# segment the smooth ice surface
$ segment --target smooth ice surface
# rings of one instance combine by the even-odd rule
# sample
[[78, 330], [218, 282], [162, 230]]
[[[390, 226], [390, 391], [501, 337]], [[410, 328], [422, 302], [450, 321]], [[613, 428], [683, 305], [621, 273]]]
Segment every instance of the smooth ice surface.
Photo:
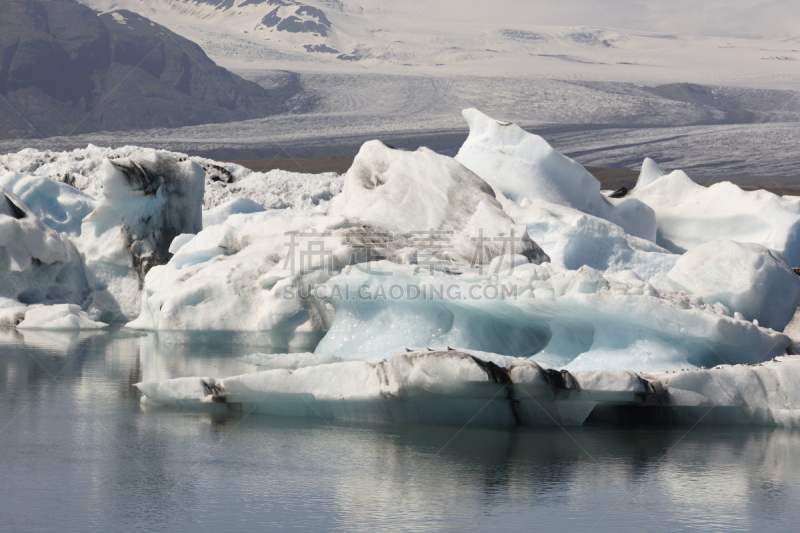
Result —
[[470, 128], [470, 134], [456, 157], [458, 161], [476, 173], [507, 198], [517, 203], [542, 200], [572, 208], [610, 221], [620, 226], [629, 234], [653, 241], [657, 238], [653, 210], [634, 198], [610, 199], [601, 193], [599, 182], [578, 163], [555, 150], [541, 137], [527, 132], [517, 125], [497, 121], [474, 109], [467, 109], [462, 113]]
[[[747, 363], [785, 353], [791, 339], [783, 335], [734, 316], [723, 304], [705, 304], [699, 297], [672, 290], [658, 290], [631, 271], [605, 275], [587, 266], [573, 272], [549, 263], [523, 265], [494, 275], [448, 276], [413, 275], [411, 267], [382, 262], [369, 265], [369, 273], [352, 273], [330, 279], [329, 301], [336, 311], [330, 330], [316, 348], [316, 353], [375, 360], [388, 351], [424, 347], [443, 349], [448, 346], [515, 356], [528, 356], [549, 366], [571, 370], [640, 370], [690, 368], [727, 363]], [[405, 298], [392, 297], [403, 291]]]
[[757, 320], [759, 325], [779, 331], [783, 330], [792, 318], [800, 302], [800, 278], [786, 263], [781, 255], [758, 244], [727, 241], [713, 241], [694, 248], [682, 255], [668, 275], [669, 280], [675, 288], [700, 297], [707, 302], [720, 302], [732, 311], [740, 313], [748, 320]]
[[682, 253], [708, 241], [730, 240], [755, 243], [780, 252], [791, 266], [800, 266], [800, 198], [789, 196], [781, 197], [765, 190], [745, 191], [730, 182], [721, 182], [705, 187], [692, 181], [687, 174], [679, 170], [666, 174], [655, 162], [648, 158], [643, 164], [641, 173], [636, 186], [628, 195], [647, 204], [655, 211], [658, 229], [657, 244], [676, 253]]

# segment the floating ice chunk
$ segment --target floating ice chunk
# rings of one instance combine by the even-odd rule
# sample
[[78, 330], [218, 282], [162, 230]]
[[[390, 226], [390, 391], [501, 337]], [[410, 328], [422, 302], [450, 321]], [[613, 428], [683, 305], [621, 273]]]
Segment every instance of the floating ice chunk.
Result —
[[69, 330], [98, 329], [108, 325], [91, 320], [87, 313], [81, 310], [80, 306], [73, 304], [40, 305], [42, 304], [26, 305], [12, 299], [0, 297], [0, 327], [15, 327], [21, 330]]
[[181, 234], [199, 232], [202, 228], [201, 211], [205, 174], [198, 164], [188, 161], [179, 162], [166, 155], [155, 152], [138, 160], [127, 159], [107, 160], [102, 164], [104, 198], [93, 212], [84, 219], [80, 237], [74, 241], [83, 259], [89, 284], [94, 292], [99, 293], [105, 307], [96, 309], [102, 321], [111, 321], [116, 317], [123, 319], [136, 316], [140, 307], [141, 293], [145, 276], [152, 267], [165, 264], [170, 256], [169, 248], [174, 238]]
[[24, 313], [24, 319], [16, 325], [17, 329], [75, 330], [88, 329], [98, 329], [107, 326], [107, 324], [92, 320], [87, 313], [81, 310], [80, 306], [72, 304], [60, 304], [47, 306], [36, 305], [28, 307]]
[[800, 279], [779, 254], [758, 244], [727, 241], [713, 241], [693, 248], [682, 255], [668, 275], [670, 281], [675, 288], [701, 297], [704, 301], [721, 303], [733, 311], [741, 313], [746, 320], [757, 320], [759, 325], [782, 332], [794, 315], [800, 301]]
[[509, 201], [503, 201], [504, 210], [518, 223], [526, 225], [529, 236], [547, 253], [553, 263], [571, 270], [576, 270], [585, 265], [608, 274], [628, 270], [635, 272], [642, 278], [658, 288], [672, 288], [666, 276], [679, 257], [648, 240], [626, 234], [622, 228], [608, 221], [571, 208], [544, 201], [530, 202], [524, 207]]
[[658, 229], [657, 244], [676, 253], [682, 253], [705, 242], [726, 240], [757, 243], [781, 253], [790, 266], [800, 266], [800, 197], [781, 197], [764, 190], [746, 191], [731, 183], [724, 182], [705, 187], [694, 182], [682, 171], [677, 170], [667, 175], [655, 162], [648, 158], [644, 162], [637, 186], [628, 195], [647, 204], [655, 210]]
[[264, 207], [260, 204], [248, 198], [236, 198], [214, 208], [202, 212], [203, 224], [204, 228], [214, 225], [225, 223], [230, 216], [236, 214], [247, 214], [261, 212], [265, 211]]
[[[226, 409], [247, 408], [259, 413], [371, 421], [440, 424], [464, 424], [468, 422], [480, 425], [553, 424], [579, 425], [591, 411], [593, 403], [582, 402], [554, 404], [552, 381], [560, 381], [561, 373], [546, 371], [531, 361], [505, 361], [506, 368], [467, 354], [453, 351], [399, 354], [386, 361], [378, 363], [351, 361], [303, 367], [294, 370], [278, 369], [216, 380], [211, 378], [185, 378], [136, 384], [144, 395], [142, 402], [202, 409], [224, 403]], [[525, 389], [525, 395], [517, 397], [509, 386], [512, 374]]]
[[655, 217], [652, 209], [638, 200], [631, 198], [611, 199], [601, 193], [600, 184], [583, 166], [553, 149], [543, 138], [525, 131], [514, 124], [500, 123], [474, 109], [463, 110], [463, 115], [470, 128], [470, 135], [456, 156], [457, 160], [485, 180], [497, 191], [516, 203], [520, 203], [526, 198], [533, 201], [541, 200], [572, 208], [610, 221], [622, 227], [626, 233], [654, 242], [656, 235]]
[[[352, 166], [346, 174], [343, 192], [331, 201], [331, 213], [342, 215], [391, 232], [428, 234], [428, 240], [438, 238], [440, 243], [444, 243], [442, 255], [461, 263], [487, 264], [495, 257], [504, 253], [522, 254], [535, 262], [546, 260], [546, 256], [521, 227], [517, 226], [503, 211], [490, 186], [475, 174], [451, 158], [436, 153], [424, 147], [412, 152], [392, 148], [379, 141], [370, 141], [363, 145]], [[425, 235], [420, 235], [419, 242], [425, 242]], [[439, 232], [431, 237], [431, 231]], [[508, 242], [500, 241], [505, 236]]]
[[0, 176], [0, 185], [18, 196], [23, 203], [46, 225], [57, 232], [66, 232], [71, 238], [79, 235], [82, 221], [96, 206], [97, 202], [90, 196], [64, 183], [40, 176], [11, 172]]
[[28, 306], [14, 299], [5, 297], [0, 297], [0, 327], [15, 327], [24, 319]]
[[487, 357], [455, 351], [399, 353], [382, 362], [353, 361], [303, 365], [291, 370], [282, 368], [219, 379], [196, 377], [138, 383], [143, 403], [208, 410], [218, 409], [334, 419], [432, 424], [521, 425], [582, 425], [587, 419], [617, 423], [684, 423], [800, 426], [800, 357], [786, 356], [758, 365], [724, 365], [707, 370], [637, 373], [629, 371], [557, 371], [526, 359]]

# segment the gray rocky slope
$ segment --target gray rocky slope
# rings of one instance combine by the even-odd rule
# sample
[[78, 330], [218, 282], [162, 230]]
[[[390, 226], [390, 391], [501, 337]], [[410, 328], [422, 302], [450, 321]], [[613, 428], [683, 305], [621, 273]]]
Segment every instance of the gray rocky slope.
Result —
[[125, 11], [101, 14], [73, 0], [0, 0], [0, 138], [19, 138], [196, 125], [260, 118], [283, 111], [283, 103], [299, 90], [292, 76], [286, 76], [283, 84], [272, 88], [265, 88], [244, 79], [215, 64], [199, 46], [140, 15]]

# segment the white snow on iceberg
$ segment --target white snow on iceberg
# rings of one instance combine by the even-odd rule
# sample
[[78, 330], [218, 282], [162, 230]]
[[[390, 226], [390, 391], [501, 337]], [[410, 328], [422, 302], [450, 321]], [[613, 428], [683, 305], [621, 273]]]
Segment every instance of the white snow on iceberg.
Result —
[[705, 301], [722, 303], [730, 310], [740, 314], [747, 320], [756, 321], [759, 325], [782, 332], [792, 318], [800, 303], [800, 278], [786, 263], [781, 255], [758, 244], [727, 241], [713, 241], [692, 249], [679, 258], [674, 267], [668, 274], [669, 281], [675, 288], [700, 297]]
[[52, 264], [56, 262], [67, 262], [70, 256], [68, 245], [61, 238], [58, 233], [44, 225], [41, 220], [32, 213], [20, 198], [4, 188], [0, 187], [0, 268], [12, 271], [24, 271], [29, 269], [34, 262], [45, 265]]
[[47, 226], [14, 194], [0, 187], [0, 298], [10, 299], [14, 306], [26, 306], [32, 304], [81, 304], [89, 292], [79, 255], [65, 233], [59, 234]]
[[515, 124], [499, 122], [474, 109], [467, 109], [462, 113], [470, 128], [469, 136], [455, 159], [477, 174], [503, 195], [521, 205], [526, 198], [530, 202], [541, 200], [572, 208], [610, 221], [622, 227], [628, 234], [652, 241], [656, 239], [656, 226], [653, 210], [638, 200], [631, 198], [612, 199], [601, 194], [600, 183], [583, 166], [556, 151], [541, 137], [527, 132]]
[[103, 199], [104, 161], [122, 159], [140, 160], [155, 157], [170, 157], [179, 162], [190, 160], [200, 165], [205, 173], [206, 191], [203, 201], [203, 209], [210, 209], [238, 198], [248, 198], [268, 209], [281, 209], [285, 208], [310, 209], [326, 202], [342, 190], [342, 178], [335, 173], [313, 174], [302, 174], [278, 170], [266, 172], [257, 172], [232, 163], [219, 162], [199, 157], [189, 157], [184, 154], [133, 146], [114, 148], [98, 147], [90, 144], [85, 148], [62, 152], [42, 151], [26, 149], [16, 153], [0, 154], [0, 172], [11, 171], [28, 177], [35, 176], [66, 184], [98, 200]]
[[202, 215], [203, 223], [203, 228], [215, 225], [226, 223], [229, 217], [236, 214], [251, 214], [265, 211], [264, 207], [260, 204], [248, 198], [236, 198], [211, 209], [203, 211]]
[[454, 160], [425, 148], [412, 152], [393, 148], [379, 141], [372, 141], [364, 144], [346, 176], [342, 194], [333, 199], [330, 212], [358, 220], [364, 224], [397, 234], [414, 234], [420, 244], [437, 237], [442, 245], [438, 247], [443, 256], [459, 263], [489, 264], [494, 257], [503, 254], [521, 254], [536, 262], [546, 261], [546, 256], [521, 227], [517, 227], [496, 199], [492, 188], [475, 174]]
[[95, 209], [97, 202], [90, 196], [69, 185], [45, 177], [29, 174], [11, 172], [0, 176], [0, 185], [11, 191], [46, 225], [57, 232], [65, 232], [72, 238], [79, 236], [82, 220]]
[[790, 266], [800, 266], [800, 198], [790, 196], [780, 197], [766, 190], [746, 191], [729, 182], [722, 182], [706, 187], [694, 182], [682, 171], [676, 170], [667, 175], [654, 161], [648, 158], [644, 161], [637, 185], [628, 195], [645, 203], [655, 211], [657, 226], [657, 244], [676, 253], [682, 253], [706, 242], [726, 240], [756, 243], [781, 253]]
[[630, 270], [657, 288], [673, 288], [666, 276], [680, 257], [648, 240], [628, 234], [619, 226], [604, 219], [587, 214], [572, 208], [540, 200], [520, 206], [506, 199], [503, 203], [505, 211], [518, 223], [526, 226], [529, 236], [547, 253], [552, 263], [574, 271], [585, 265], [605, 273], [615, 273]]
[[[285, 286], [324, 283], [333, 271], [339, 271], [350, 262], [351, 248], [345, 240], [353, 225], [342, 217], [314, 216], [292, 216], [290, 211], [287, 215], [247, 222], [239, 229], [227, 224], [213, 225], [194, 236], [181, 236], [172, 249], [174, 255], [166, 265], [153, 267], [146, 275], [140, 315], [127, 326], [132, 328], [159, 330], [203, 330], [268, 332], [266, 343], [278, 346], [314, 346], [327, 328], [332, 317], [324, 303], [316, 300], [284, 299]], [[319, 248], [313, 256], [306, 256], [307, 251], [318, 244]]]

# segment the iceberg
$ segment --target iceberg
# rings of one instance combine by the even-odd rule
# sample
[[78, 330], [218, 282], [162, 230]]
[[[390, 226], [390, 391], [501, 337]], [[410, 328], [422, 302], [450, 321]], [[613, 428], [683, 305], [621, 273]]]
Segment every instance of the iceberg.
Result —
[[104, 160], [101, 166], [103, 174], [103, 198], [95, 210], [83, 220], [80, 237], [75, 239], [75, 244], [80, 251], [90, 288], [90, 314], [105, 322], [134, 317], [138, 314], [145, 275], [155, 266], [165, 264], [170, 256], [169, 248], [174, 238], [181, 234], [199, 232], [202, 228], [202, 207], [205, 173], [199, 165], [190, 161], [179, 161], [165, 154], [153, 153], [139, 160], [130, 159]]
[[619, 199], [609, 198], [601, 193], [600, 184], [583, 166], [556, 151], [541, 137], [527, 132], [517, 125], [497, 121], [474, 109], [467, 109], [462, 113], [470, 128], [469, 136], [459, 151], [455, 159], [474, 172], [504, 196], [518, 204], [536, 201], [544, 201], [568, 207], [609, 221], [623, 228], [626, 233], [651, 241], [656, 240], [656, 227], [655, 216], [652, 209], [637, 199], [627, 197]]
[[[445, 414], [430, 414], [431, 420], [455, 420], [492, 394], [508, 394], [508, 383], [527, 384], [552, 397], [554, 382], [579, 384], [581, 402], [548, 404], [549, 418], [575, 424], [601, 412], [597, 398], [629, 398], [652, 392], [646, 383], [677, 383], [674, 371], [705, 377], [703, 366], [738, 376], [720, 365], [752, 365], [799, 350], [800, 342], [783, 333], [800, 301], [800, 279], [790, 268], [796, 248], [796, 200], [724, 187], [701, 188], [679, 172], [666, 176], [647, 161], [635, 190], [625, 198], [610, 198], [580, 165], [555, 151], [541, 138], [472, 110], [464, 111], [471, 133], [455, 160], [424, 148], [402, 151], [375, 140], [364, 144], [345, 176], [254, 172], [233, 164], [136, 147], [87, 149], [56, 153], [29, 150], [0, 156], [0, 205], [0, 325], [26, 329], [92, 329], [121, 318], [131, 328], [177, 337], [199, 331], [210, 338], [247, 339], [260, 347], [310, 353], [253, 356], [240, 364], [267, 371], [223, 382], [203, 378], [210, 396], [246, 404], [254, 391], [274, 391], [278, 396], [297, 399], [278, 382], [284, 378], [306, 398], [319, 394], [336, 416], [373, 416], [376, 398], [436, 398]], [[392, 421], [425, 419], [425, 400], [382, 404]], [[703, 396], [720, 406], [719, 397], [703, 392], [710, 381], [659, 400]], [[534, 416], [508, 411], [508, 400], [496, 416], [515, 424]], [[170, 397], [172, 385], [162, 383], [148, 398]], [[195, 402], [198, 380], [186, 381], [187, 403]], [[740, 209], [746, 222], [731, 224]], [[593, 371], [603, 383], [591, 385]]]
[[333, 276], [356, 271], [377, 259], [386, 259], [418, 269], [460, 272], [492, 266], [492, 260], [501, 255], [517, 256], [522, 263], [546, 261], [546, 255], [504, 211], [486, 183], [455, 161], [426, 149], [410, 152], [396, 150], [376, 141], [365, 144], [345, 178], [343, 192], [333, 200], [327, 213], [287, 210], [231, 215], [224, 224], [207, 227], [195, 237], [179, 237], [170, 249], [174, 255], [165, 266], [152, 268], [144, 280], [145, 291], [139, 317], [128, 324], [132, 328], [162, 330], [210, 330], [266, 332], [267, 343], [277, 347], [314, 348], [330, 326], [335, 311], [332, 305], [315, 297], [299, 297], [324, 284]]
[[16, 328], [22, 330], [32, 330], [36, 329], [51, 330], [84, 330], [99, 329], [108, 325], [92, 320], [86, 312], [82, 311], [78, 305], [70, 304], [59, 304], [57, 305], [33, 305], [24, 310], [24, 318], [16, 324]]
[[746, 191], [729, 182], [722, 182], [706, 187], [693, 182], [685, 172], [677, 170], [667, 174], [652, 160], [648, 158], [644, 161], [636, 187], [627, 195], [645, 203], [655, 211], [657, 227], [656, 244], [679, 254], [707, 242], [726, 240], [759, 244], [782, 254], [790, 266], [800, 266], [800, 198], [790, 196], [780, 197], [766, 190]]
[[144, 405], [158, 405], [191, 409], [253, 412], [277, 415], [377, 422], [501, 426], [545, 425], [580, 426], [588, 420], [619, 423], [672, 424], [728, 424], [800, 427], [800, 356], [784, 356], [756, 365], [721, 365], [708, 369], [651, 372], [613, 371], [558, 371], [528, 359], [450, 350], [401, 352], [382, 362], [340, 361], [297, 367], [293, 358], [289, 358], [290, 366], [219, 379], [203, 376], [137, 383]]

